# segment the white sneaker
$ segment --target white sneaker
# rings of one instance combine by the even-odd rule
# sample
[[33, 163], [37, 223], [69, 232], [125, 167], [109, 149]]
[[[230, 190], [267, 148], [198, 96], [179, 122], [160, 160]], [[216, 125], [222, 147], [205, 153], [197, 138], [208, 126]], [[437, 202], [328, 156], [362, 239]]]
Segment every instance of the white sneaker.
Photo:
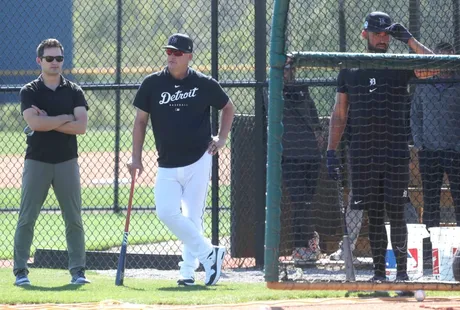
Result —
[[205, 285], [215, 285], [218, 281], [220, 277], [223, 260], [226, 252], [226, 248], [219, 246], [213, 246], [213, 249], [205, 260], [201, 262], [204, 268], [206, 274], [205, 281]]
[[195, 284], [195, 274], [193, 269], [187, 266], [184, 266], [184, 262], [180, 262], [179, 264], [180, 268], [180, 276], [177, 282], [178, 286], [194, 286]]
[[[331, 254], [330, 253], [329, 259], [333, 261], [336, 261], [345, 260], [343, 248], [343, 242], [342, 240], [339, 244], [339, 247], [337, 251]], [[354, 245], [352, 244], [350, 244], [350, 249], [352, 253], [352, 257], [353, 263], [359, 263], [359, 260], [353, 254], [354, 249]], [[351, 240], [350, 241], [351, 243]]]
[[343, 243], [342, 240], [339, 244], [339, 247], [337, 251], [331, 254], [330, 253], [329, 259], [334, 261], [343, 260], [344, 260], [344, 251], [342, 249]]

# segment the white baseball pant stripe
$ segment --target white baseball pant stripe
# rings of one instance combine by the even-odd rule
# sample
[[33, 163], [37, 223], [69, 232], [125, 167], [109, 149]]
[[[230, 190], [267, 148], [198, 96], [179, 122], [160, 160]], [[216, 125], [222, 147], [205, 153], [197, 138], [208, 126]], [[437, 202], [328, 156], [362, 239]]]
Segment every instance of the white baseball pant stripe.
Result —
[[155, 188], [154, 190], [157, 214], [159, 218], [179, 240], [183, 241], [183, 248], [181, 269], [189, 269], [189, 272], [193, 272], [199, 265], [198, 260], [203, 261], [209, 254], [212, 250], [212, 245], [209, 240], [203, 236], [203, 216], [205, 209], [208, 188], [211, 174], [212, 160], [212, 155], [206, 152], [197, 162], [187, 166], [175, 168], [159, 168], [157, 174]]

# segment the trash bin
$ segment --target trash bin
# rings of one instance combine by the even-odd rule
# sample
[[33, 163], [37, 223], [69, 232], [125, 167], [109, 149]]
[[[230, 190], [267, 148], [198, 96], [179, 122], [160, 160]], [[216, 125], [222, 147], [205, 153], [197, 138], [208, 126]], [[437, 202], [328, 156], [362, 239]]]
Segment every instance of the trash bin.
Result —
[[454, 259], [454, 257], [460, 244], [460, 227], [433, 227], [429, 228], [432, 245], [432, 251], [433, 275], [437, 281], [455, 281], [452, 266]]
[[231, 256], [236, 258], [255, 257], [256, 249], [255, 235], [256, 199], [254, 184], [256, 175], [255, 166], [255, 115], [235, 115], [231, 132]]

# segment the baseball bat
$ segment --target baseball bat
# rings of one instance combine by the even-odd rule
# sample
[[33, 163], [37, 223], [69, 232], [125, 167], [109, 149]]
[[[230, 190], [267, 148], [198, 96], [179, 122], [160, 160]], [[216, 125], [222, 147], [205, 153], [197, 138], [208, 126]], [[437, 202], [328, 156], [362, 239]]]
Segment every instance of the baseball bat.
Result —
[[122, 244], [119, 257], [117, 270], [115, 282], [115, 285], [119, 286], [123, 285], [124, 277], [126, 262], [126, 257], [128, 240], [129, 230], [130, 218], [132, 206], [132, 202], [134, 190], [136, 175], [136, 170], [132, 177], [129, 197], [125, 227], [123, 235]]
[[343, 223], [342, 222], [343, 228], [343, 246], [344, 256], [346, 275], [346, 281], [356, 281], [353, 263], [353, 259], [350, 244], [350, 240], [348, 235], [348, 231], [346, 217], [346, 207], [344, 203], [342, 184], [342, 178], [340, 168], [337, 168], [337, 184], [338, 202], [340, 207], [341, 215]]

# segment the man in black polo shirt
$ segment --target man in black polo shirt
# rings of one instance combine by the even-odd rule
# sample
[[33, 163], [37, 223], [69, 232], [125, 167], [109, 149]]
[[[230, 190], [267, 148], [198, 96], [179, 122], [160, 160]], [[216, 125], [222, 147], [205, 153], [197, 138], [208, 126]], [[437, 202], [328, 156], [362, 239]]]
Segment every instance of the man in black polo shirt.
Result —
[[85, 134], [87, 123], [87, 112], [88, 106], [81, 88], [61, 75], [64, 57], [64, 48], [57, 39], [47, 39], [38, 44], [36, 62], [41, 68], [41, 75], [35, 80], [23, 86], [20, 92], [22, 114], [28, 125], [27, 147], [23, 172], [21, 204], [14, 240], [14, 273], [16, 277], [16, 285], [29, 285], [27, 262], [33, 237], [34, 226], [51, 184], [59, 202], [66, 228], [66, 238], [69, 256], [69, 268], [72, 284], [83, 284], [91, 282], [85, 278], [85, 242], [83, 226], [81, 216], [81, 196], [79, 166], [77, 161], [78, 153], [76, 134]]
[[[193, 43], [189, 36], [177, 33], [172, 35], [165, 46], [167, 57], [167, 67], [146, 77], [143, 81], [136, 95], [134, 102], [137, 112], [133, 132], [133, 154], [128, 166], [131, 175], [143, 172], [142, 149], [149, 117], [150, 117], [158, 155], [158, 169], [155, 187], [155, 201], [158, 216], [165, 224], [183, 243], [182, 261], [180, 265], [180, 275], [178, 285], [195, 285], [195, 271], [201, 262], [206, 272], [205, 285], [215, 285], [219, 279], [226, 248], [214, 246], [203, 236], [202, 221], [207, 195], [207, 191], [211, 172], [212, 156], [225, 145], [234, 115], [234, 106], [227, 95], [215, 80], [196, 71], [189, 67], [189, 63], [192, 59]], [[210, 113], [211, 106], [222, 111], [219, 135], [211, 138]]]
[[[404, 204], [407, 200], [406, 193], [409, 177], [408, 125], [410, 106], [407, 89], [409, 80], [414, 77], [425, 78], [436, 73], [431, 71], [356, 69], [344, 69], [339, 72], [336, 102], [331, 117], [327, 156], [329, 175], [336, 180], [339, 163], [335, 153], [348, 120], [350, 133], [349, 150], [351, 189], [352, 190], [349, 208], [353, 210], [367, 210], [369, 221], [369, 237], [373, 259], [374, 271], [373, 281], [386, 281], [385, 256], [388, 242], [384, 222], [385, 210], [390, 222], [392, 247], [395, 253], [397, 268], [396, 280], [401, 281], [408, 280], [407, 269], [407, 228], [404, 216]], [[390, 36], [407, 44], [417, 54], [432, 54], [432, 52], [413, 37], [405, 27], [398, 23], [392, 24], [391, 18], [384, 12], [373, 12], [366, 16], [362, 36], [367, 41], [367, 51], [371, 53], [386, 53], [389, 45]]]

